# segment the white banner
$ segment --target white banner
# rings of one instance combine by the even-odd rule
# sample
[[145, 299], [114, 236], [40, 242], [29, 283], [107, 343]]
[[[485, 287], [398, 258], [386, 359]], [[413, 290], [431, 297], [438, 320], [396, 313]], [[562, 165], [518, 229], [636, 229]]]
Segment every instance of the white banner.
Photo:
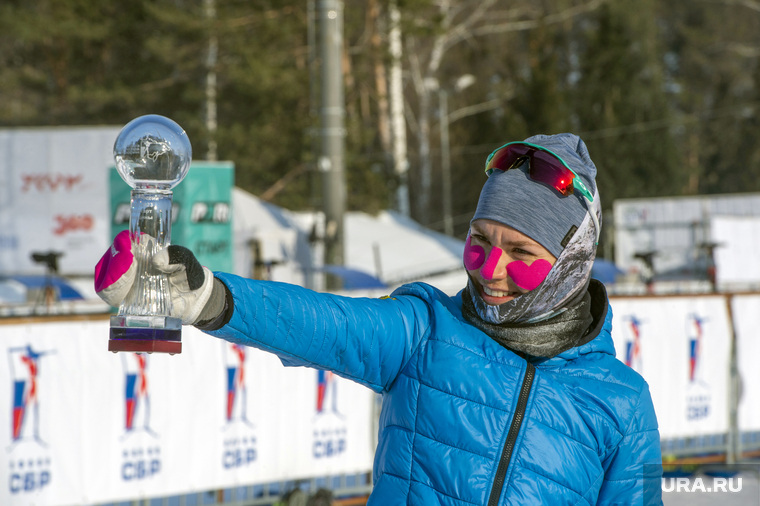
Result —
[[[373, 392], [330, 374], [304, 368], [284, 368], [276, 357], [251, 348], [241, 348], [188, 327], [183, 330], [183, 354], [173, 356], [107, 353], [108, 320], [0, 325], [0, 351], [8, 367], [0, 367], [0, 443], [1, 505], [63, 505], [106, 502], [186, 493], [282, 480], [371, 471], [374, 440]], [[682, 297], [612, 297], [614, 339], [618, 358], [642, 374], [649, 383], [663, 438], [684, 438], [728, 432], [728, 385], [730, 336], [726, 296]], [[754, 337], [760, 325], [760, 295], [735, 295], [732, 304], [743, 389], [739, 409], [740, 431], [760, 431], [760, 370], [754, 360], [760, 353], [760, 341]]]
[[738, 410], [738, 422], [741, 431], [760, 431], [760, 367], [758, 367], [758, 358], [760, 358], [760, 340], [757, 335], [760, 331], [760, 295], [747, 295], [745, 296], [734, 296], [732, 303], [737, 345], [737, 359], [740, 378], [740, 394]]
[[55, 251], [63, 253], [59, 261], [59, 269], [62, 274], [85, 274], [90, 275], [102, 252], [108, 248], [110, 235], [108, 169], [114, 163], [112, 154], [113, 144], [121, 128], [105, 127], [60, 128], [18, 129], [0, 130], [0, 206], [0, 274], [43, 274], [46, 266], [32, 262], [31, 253]]
[[754, 216], [716, 216], [710, 219], [711, 241], [717, 245], [714, 255], [716, 267], [716, 280], [720, 287], [728, 284], [743, 285], [760, 283], [760, 265], [747, 256], [747, 252], [756, 251], [760, 243], [760, 217]]
[[184, 327], [182, 355], [107, 353], [108, 322], [104, 320], [10, 325], [0, 325], [0, 351], [9, 367], [0, 368], [0, 418], [7, 429], [0, 431], [0, 476], [7, 477], [0, 489], [0, 505], [63, 505], [105, 502], [178, 494], [289, 479], [371, 471], [373, 451], [372, 414], [375, 394], [363, 387], [333, 375], [306, 368], [284, 368], [276, 357], [251, 348], [239, 347], [203, 334], [192, 327]]
[[639, 372], [649, 383], [662, 438], [687, 437], [727, 432], [728, 427], [727, 402], [730, 343], [726, 301], [725, 297], [698, 297], [614, 298], [611, 302], [613, 313], [613, 337], [618, 358]]

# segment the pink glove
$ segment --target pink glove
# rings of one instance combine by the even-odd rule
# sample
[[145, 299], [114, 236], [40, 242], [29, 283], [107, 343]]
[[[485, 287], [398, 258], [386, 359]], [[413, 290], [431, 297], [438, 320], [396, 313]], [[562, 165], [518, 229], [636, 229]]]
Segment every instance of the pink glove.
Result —
[[112, 306], [118, 307], [125, 298], [133, 284], [136, 272], [136, 262], [132, 252], [129, 231], [125, 230], [117, 234], [111, 247], [103, 256], [95, 267], [94, 282], [95, 291], [99, 297]]

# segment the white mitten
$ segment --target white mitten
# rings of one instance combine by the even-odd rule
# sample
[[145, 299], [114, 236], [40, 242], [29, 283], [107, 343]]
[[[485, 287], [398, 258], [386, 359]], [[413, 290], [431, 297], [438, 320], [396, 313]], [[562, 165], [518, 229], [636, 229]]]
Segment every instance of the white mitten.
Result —
[[157, 252], [153, 257], [153, 263], [157, 269], [168, 275], [170, 295], [172, 302], [172, 315], [181, 319], [183, 324], [195, 324], [209, 300], [214, 286], [214, 275], [207, 267], [202, 267], [191, 251], [183, 246], [171, 245]]

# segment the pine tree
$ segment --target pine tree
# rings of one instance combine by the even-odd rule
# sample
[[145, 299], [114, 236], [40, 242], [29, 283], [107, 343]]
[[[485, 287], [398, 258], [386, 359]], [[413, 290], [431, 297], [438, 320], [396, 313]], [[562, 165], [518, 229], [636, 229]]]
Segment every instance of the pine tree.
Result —
[[622, 0], [618, 2], [604, 4], [582, 29], [579, 48], [579, 78], [575, 87], [573, 106], [577, 123], [576, 129], [586, 141], [598, 170], [597, 180], [603, 205], [608, 208], [617, 197], [669, 195], [677, 194], [686, 186], [671, 135], [672, 122], [668, 110], [668, 100], [663, 84], [661, 62], [658, 56], [656, 27], [654, 23], [653, 2], [649, 0]]

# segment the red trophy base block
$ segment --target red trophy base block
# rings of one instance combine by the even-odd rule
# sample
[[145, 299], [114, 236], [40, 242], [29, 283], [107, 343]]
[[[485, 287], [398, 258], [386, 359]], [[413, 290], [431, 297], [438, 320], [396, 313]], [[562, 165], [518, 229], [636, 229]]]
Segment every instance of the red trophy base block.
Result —
[[180, 354], [182, 350], [182, 341], [147, 340], [131, 339], [110, 339], [108, 345], [108, 350], [112, 352], [159, 353]]

